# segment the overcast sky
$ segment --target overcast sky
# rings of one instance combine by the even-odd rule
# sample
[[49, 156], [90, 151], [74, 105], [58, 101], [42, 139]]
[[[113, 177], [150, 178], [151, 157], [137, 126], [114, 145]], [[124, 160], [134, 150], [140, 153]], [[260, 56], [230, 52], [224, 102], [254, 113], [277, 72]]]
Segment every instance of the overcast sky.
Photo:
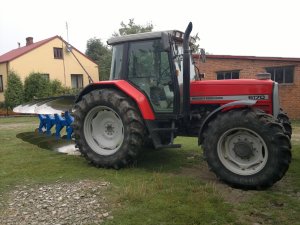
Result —
[[300, 1], [296, 0], [187, 0], [149, 0], [145, 1], [141, 0], [83, 0], [7, 0], [1, 2], [0, 19], [0, 55], [18, 47], [17, 42], [24, 46], [26, 37], [32, 36], [35, 42], [57, 35], [61, 36], [67, 41], [66, 22], [68, 22], [70, 43], [81, 51], [85, 53], [87, 40], [94, 37], [99, 38], [105, 41], [119, 28], [121, 21], [128, 23], [129, 18], [134, 18], [137, 24], [145, 25], [151, 22], [154, 26], [154, 30], [163, 30], [178, 29], [184, 31], [189, 21], [193, 22], [194, 27], [192, 34], [198, 33], [201, 39], [199, 44], [208, 52], [214, 54], [260, 56], [295, 57], [300, 58]]

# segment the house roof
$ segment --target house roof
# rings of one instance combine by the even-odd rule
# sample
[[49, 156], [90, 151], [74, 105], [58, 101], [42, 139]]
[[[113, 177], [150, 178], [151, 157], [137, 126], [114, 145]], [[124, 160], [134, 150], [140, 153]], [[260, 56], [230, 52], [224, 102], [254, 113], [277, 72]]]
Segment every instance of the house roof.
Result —
[[14, 49], [0, 56], [0, 63], [7, 62], [17, 58], [43, 45], [56, 38], [59, 38], [59, 36], [55, 36], [35, 43], [30, 44], [30, 45]]
[[[296, 62], [300, 62], [300, 58], [282, 57], [269, 57], [251, 56], [245, 56], [227, 55], [206, 55], [206, 58], [215, 59], [230, 59], [247, 60], [254, 60], [271, 61], [285, 61]], [[199, 55], [197, 54], [192, 55], [195, 57], [199, 57]]]
[[[53, 39], [58, 38], [64, 42], [65, 44], [69, 44], [67, 42], [63, 40], [60, 36], [56, 35], [47, 39], [42, 40], [38, 42], [30, 44], [30, 45], [14, 49], [0, 56], [0, 63], [8, 62], [13, 60], [35, 49], [53, 40]], [[96, 64], [96, 63], [84, 54], [74, 47], [72, 45], [72, 49], [76, 50], [78, 52], [89, 60]]]

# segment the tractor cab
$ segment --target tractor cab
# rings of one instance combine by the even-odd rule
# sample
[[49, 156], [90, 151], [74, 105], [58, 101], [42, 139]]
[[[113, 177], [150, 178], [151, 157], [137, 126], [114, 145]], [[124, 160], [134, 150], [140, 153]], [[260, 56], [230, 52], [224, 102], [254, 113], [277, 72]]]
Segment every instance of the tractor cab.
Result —
[[[149, 133], [150, 138], [156, 148], [167, 147], [180, 147], [180, 145], [174, 145], [173, 140], [178, 127], [177, 123], [184, 117], [184, 113], [189, 107], [189, 96], [186, 98], [183, 97], [190, 92], [188, 86], [188, 93], [184, 93], [184, 69], [184, 53], [184, 49], [183, 45], [184, 39], [184, 33], [176, 30], [171, 31], [167, 31], [135, 34], [122, 37], [116, 37], [108, 40], [108, 44], [112, 45], [113, 53], [110, 80], [125, 80], [130, 83], [145, 95], [148, 100], [155, 115], [155, 120], [145, 120]], [[186, 67], [193, 67], [192, 63], [192, 59], [189, 49], [186, 53], [188, 62]], [[189, 85], [191, 77], [195, 77], [195, 69], [190, 71], [186, 80]], [[186, 108], [184, 104], [185, 98], [188, 102]]]
[[[166, 31], [136, 34], [120, 37], [116, 37], [108, 40], [108, 44], [112, 45], [113, 52], [111, 69], [110, 80], [125, 80], [131, 83], [138, 89], [143, 92], [148, 99], [155, 114], [157, 119], [163, 117], [167, 114], [169, 119], [171, 115], [181, 116], [183, 109], [183, 39], [184, 33], [179, 31]], [[195, 70], [190, 70], [190, 77], [195, 77]], [[191, 57], [189, 57], [190, 64], [193, 68]]]

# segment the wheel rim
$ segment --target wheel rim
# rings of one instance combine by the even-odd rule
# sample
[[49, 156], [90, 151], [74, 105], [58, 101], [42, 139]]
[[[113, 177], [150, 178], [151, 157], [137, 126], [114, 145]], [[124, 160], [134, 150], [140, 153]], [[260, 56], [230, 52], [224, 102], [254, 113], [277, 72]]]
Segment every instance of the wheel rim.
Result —
[[89, 111], [84, 121], [84, 133], [85, 139], [93, 151], [100, 155], [111, 155], [118, 151], [122, 144], [124, 139], [124, 128], [123, 123], [121, 119], [117, 113], [112, 109], [108, 107], [104, 106], [98, 106]]
[[217, 150], [219, 159], [226, 168], [232, 172], [239, 175], [251, 175], [257, 173], [263, 169], [268, 159], [268, 150], [267, 146], [262, 137], [252, 130], [244, 128], [234, 128], [225, 132], [220, 138], [218, 142], [218, 148]]

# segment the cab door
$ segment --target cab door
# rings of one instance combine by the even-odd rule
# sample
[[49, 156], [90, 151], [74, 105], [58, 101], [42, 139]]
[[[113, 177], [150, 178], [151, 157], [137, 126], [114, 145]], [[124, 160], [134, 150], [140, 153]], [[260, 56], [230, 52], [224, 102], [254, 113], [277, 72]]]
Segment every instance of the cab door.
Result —
[[169, 52], [162, 49], [161, 39], [153, 39], [155, 40], [150, 40], [135, 42], [129, 42], [128, 51], [128, 80], [132, 83], [138, 88], [143, 91], [149, 100], [155, 113], [169, 113], [167, 114], [174, 113], [175, 98], [174, 91], [174, 77], [172, 80], [172, 65], [171, 67]]

